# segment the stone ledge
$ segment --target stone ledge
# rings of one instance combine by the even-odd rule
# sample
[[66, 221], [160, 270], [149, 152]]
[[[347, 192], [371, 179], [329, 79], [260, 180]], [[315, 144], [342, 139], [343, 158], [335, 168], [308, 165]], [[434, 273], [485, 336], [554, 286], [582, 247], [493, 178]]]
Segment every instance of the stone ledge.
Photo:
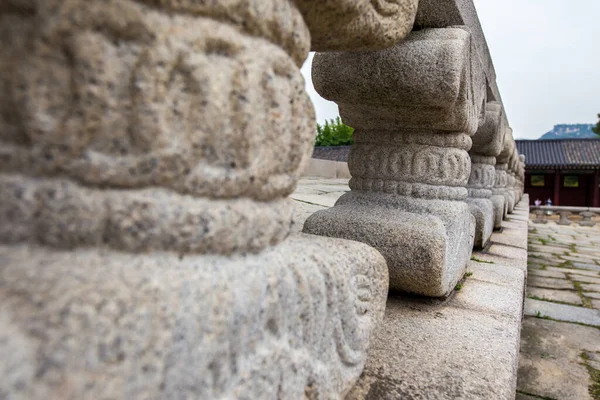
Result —
[[334, 178], [332, 179], [342, 178], [349, 179], [351, 176], [346, 162], [333, 161], [322, 159], [312, 158], [308, 166], [303, 175], [306, 177], [313, 177]]
[[525, 196], [508, 221], [504, 221], [502, 233], [494, 233], [488, 253], [475, 252], [467, 270], [471, 273], [464, 281], [462, 288], [444, 302], [401, 296], [389, 296], [384, 320], [371, 343], [365, 371], [347, 399], [396, 399], [401, 398], [438, 399], [472, 398], [489, 399], [514, 399], [515, 395], [523, 304], [525, 294], [528, 200]]

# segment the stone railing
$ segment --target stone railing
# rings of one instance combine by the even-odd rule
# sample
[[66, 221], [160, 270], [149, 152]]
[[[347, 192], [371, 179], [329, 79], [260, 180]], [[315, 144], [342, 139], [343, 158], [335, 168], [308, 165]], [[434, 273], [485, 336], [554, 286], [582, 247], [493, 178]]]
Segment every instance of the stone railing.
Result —
[[553, 206], [533, 206], [529, 208], [534, 215], [533, 223], [544, 224], [548, 223], [550, 215], [559, 215], [560, 217], [556, 223], [560, 225], [570, 225], [577, 222], [569, 220], [569, 216], [576, 215], [581, 217], [578, 224], [582, 226], [586, 226], [590, 227], [595, 226], [596, 222], [592, 219], [595, 217], [600, 217], [600, 208], [573, 207]]
[[432, 1], [420, 1], [414, 30], [402, 41], [390, 48], [378, 51], [317, 53], [313, 63], [313, 80], [316, 89], [324, 98], [337, 102], [343, 121], [356, 129], [348, 163], [351, 175], [350, 192], [341, 197], [333, 208], [315, 213], [305, 223], [303, 232], [360, 241], [377, 248], [386, 259], [390, 272], [390, 289], [440, 298], [448, 295], [463, 275], [473, 248], [485, 248], [494, 228], [500, 228], [502, 219], [511, 213], [523, 194], [524, 160], [519, 156], [495, 80], [495, 74], [473, 3], [469, 1]]
[[[336, 399], [349, 394], [363, 370], [372, 336], [384, 317], [388, 288], [434, 297], [447, 297], [465, 273], [474, 246], [482, 248], [522, 196], [523, 169], [496, 83], [491, 61], [472, 1], [406, 0], [246, 0], [218, 1], [96, 0], [6, 0], [0, 7], [0, 250], [0, 398], [61, 398]], [[307, 166], [314, 142], [315, 116], [299, 70], [310, 49], [318, 51], [313, 68], [317, 90], [339, 104], [343, 119], [356, 128], [356, 143], [350, 156], [351, 190], [333, 209], [313, 215], [304, 227], [306, 234], [290, 235], [294, 207], [289, 196]]]

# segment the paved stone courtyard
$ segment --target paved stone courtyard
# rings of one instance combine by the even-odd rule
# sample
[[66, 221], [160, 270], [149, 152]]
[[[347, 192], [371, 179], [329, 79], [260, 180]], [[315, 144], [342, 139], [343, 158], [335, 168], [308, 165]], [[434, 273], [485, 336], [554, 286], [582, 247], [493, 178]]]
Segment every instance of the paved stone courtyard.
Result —
[[582, 227], [578, 225], [561, 226], [552, 221], [547, 224], [535, 224], [530, 221], [529, 241], [527, 298], [525, 304], [525, 318], [523, 322], [520, 355], [517, 399], [534, 399], [579, 400], [600, 398], [600, 300], [600, 227]]

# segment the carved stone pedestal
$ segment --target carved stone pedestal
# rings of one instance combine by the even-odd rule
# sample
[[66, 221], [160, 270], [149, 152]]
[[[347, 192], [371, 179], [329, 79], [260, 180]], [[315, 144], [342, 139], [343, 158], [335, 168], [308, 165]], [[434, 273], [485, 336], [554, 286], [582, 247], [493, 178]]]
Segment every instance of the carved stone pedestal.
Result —
[[348, 164], [352, 177], [350, 184], [352, 191], [341, 197], [333, 208], [313, 214], [304, 225], [304, 232], [362, 241], [378, 249], [386, 259], [390, 272], [390, 288], [439, 298], [448, 294], [463, 276], [473, 246], [475, 222], [468, 205], [464, 201], [467, 197], [466, 185], [470, 174], [470, 160], [467, 152], [472, 144], [470, 136], [476, 132], [485, 92], [485, 84], [468, 30], [460, 28], [419, 30], [391, 49], [375, 52], [352, 53], [348, 52], [317, 54], [313, 66], [313, 81], [318, 92], [326, 98], [338, 102], [343, 120], [356, 130]]
[[0, 247], [0, 315], [1, 393], [9, 393], [16, 398], [42, 399], [115, 398], [243, 398], [298, 399], [319, 394], [317, 398], [336, 398], [349, 390], [362, 371], [371, 332], [383, 314], [387, 289], [387, 273], [383, 259], [367, 245], [306, 235], [292, 238], [260, 253], [234, 256], [180, 255], [174, 252], [139, 254], [104, 249], [84, 248], [70, 251], [25, 244]]
[[[305, 235], [289, 237], [294, 204], [288, 198], [312, 154], [315, 120], [299, 69], [312, 46], [306, 19], [311, 17], [310, 1], [296, 3], [286, 0], [215, 1], [87, 0], [7, 0], [0, 7], [0, 221], [0, 398], [48, 399], [167, 398], [222, 399], [331, 399], [344, 397], [362, 372], [371, 333], [383, 315], [389, 283], [384, 257], [365, 244]], [[414, 20], [416, 0], [398, 1], [381, 14], [375, 1], [361, 0], [359, 10], [340, 0], [345, 24], [355, 37], [367, 37], [358, 47], [381, 47], [402, 37]], [[330, 1], [311, 27], [332, 19], [338, 7]], [[352, 38], [345, 37], [338, 48], [352, 48]], [[376, 40], [382, 29], [390, 36]]]

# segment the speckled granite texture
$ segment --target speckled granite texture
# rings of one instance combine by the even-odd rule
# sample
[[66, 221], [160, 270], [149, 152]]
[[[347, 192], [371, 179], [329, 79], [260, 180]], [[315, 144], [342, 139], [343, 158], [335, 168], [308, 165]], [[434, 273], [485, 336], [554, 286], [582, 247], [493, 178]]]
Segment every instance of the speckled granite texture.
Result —
[[362, 241], [376, 247], [386, 258], [390, 271], [390, 285], [392, 289], [436, 297], [446, 296], [463, 275], [473, 246], [475, 220], [465, 202], [471, 165], [468, 153], [482, 113], [482, 102], [485, 96], [485, 82], [469, 30], [463, 27], [413, 31], [406, 39], [390, 49], [374, 52], [341, 52], [316, 54], [313, 68], [313, 83], [321, 95], [338, 103], [343, 120], [355, 129], [354, 138], [355, 142], [350, 151], [348, 164], [352, 177], [350, 184], [351, 192], [341, 197], [334, 208], [315, 213], [304, 225], [304, 232]]
[[315, 146], [312, 156], [313, 158], [334, 161], [343, 162], [347, 162], [349, 155], [351, 146]]
[[[376, 250], [359, 243], [290, 233], [293, 221], [291, 194], [309, 161], [314, 142], [315, 116], [299, 70], [312, 46], [323, 49], [385, 47], [409, 32], [416, 13], [416, 0], [305, 1], [277, 0], [242, 0], [202, 2], [191, 0], [7, 0], [0, 3], [0, 220], [0, 399], [196, 398], [201, 399], [333, 399], [345, 396], [363, 369], [371, 333], [382, 318], [389, 284], [386, 262]], [[338, 20], [345, 30], [329, 34], [330, 22]]]

